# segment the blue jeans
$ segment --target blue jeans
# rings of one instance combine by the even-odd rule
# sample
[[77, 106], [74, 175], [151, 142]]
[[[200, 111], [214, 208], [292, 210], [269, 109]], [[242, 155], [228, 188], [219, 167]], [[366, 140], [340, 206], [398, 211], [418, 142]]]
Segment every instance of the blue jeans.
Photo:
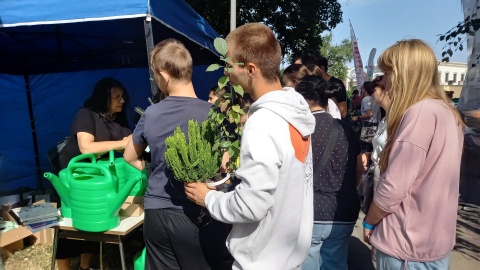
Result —
[[429, 262], [417, 262], [407, 261], [401, 260], [386, 254], [381, 251], [377, 249], [376, 254], [377, 266], [376, 270], [438, 270], [448, 270], [450, 261], [450, 254], [444, 258], [435, 261]]
[[354, 228], [354, 223], [350, 224], [314, 224], [311, 245], [308, 256], [302, 267], [303, 270], [328, 270], [332, 269], [339, 270], [347, 270], [348, 246], [350, 238]]

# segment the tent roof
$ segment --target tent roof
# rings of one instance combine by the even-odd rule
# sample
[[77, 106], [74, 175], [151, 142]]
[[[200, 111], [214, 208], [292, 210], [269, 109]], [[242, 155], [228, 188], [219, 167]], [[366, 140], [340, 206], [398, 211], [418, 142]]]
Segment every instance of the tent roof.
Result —
[[18, 0], [16, 1], [0, 1], [0, 69], [0, 73], [11, 74], [37, 74], [95, 69], [145, 67], [148, 63], [147, 59], [144, 22], [147, 17], [151, 16], [154, 41], [156, 43], [168, 37], [176, 38], [183, 42], [193, 55], [194, 64], [206, 64], [215, 62], [217, 59], [212, 40], [218, 35], [201, 16], [183, 1], [155, 0], [122, 0], [110, 1], [86, 0]]

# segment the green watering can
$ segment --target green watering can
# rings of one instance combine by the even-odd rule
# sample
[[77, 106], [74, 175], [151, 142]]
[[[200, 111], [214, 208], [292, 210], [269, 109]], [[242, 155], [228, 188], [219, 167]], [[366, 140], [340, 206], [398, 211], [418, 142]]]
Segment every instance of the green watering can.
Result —
[[[68, 179], [69, 187], [62, 183], [60, 179], [53, 174], [45, 172], [44, 177], [51, 181], [60, 196], [71, 206], [72, 224], [76, 229], [92, 232], [102, 232], [114, 228], [119, 225], [120, 221], [118, 213], [121, 206], [132, 189], [137, 182], [144, 176], [140, 174], [137, 179], [129, 179], [121, 189], [118, 188], [118, 180], [116, 176], [112, 175], [111, 171], [104, 166], [93, 163], [72, 163], [68, 165], [66, 173], [66, 179]], [[77, 169], [87, 173], [81, 174], [74, 173]]]
[[[69, 180], [67, 174], [67, 169], [70, 165], [86, 159], [90, 159], [91, 164], [96, 162], [95, 155], [90, 153], [86, 154], [79, 155], [71, 159], [67, 168], [63, 169], [59, 172], [59, 177], [61, 182], [68, 188], [69, 186]], [[71, 218], [71, 211], [70, 200], [61, 194], [60, 195], [61, 203], [61, 212], [63, 217]], [[88, 169], [82, 170], [78, 169], [73, 172], [73, 175], [80, 175], [88, 173], [98, 174], [101, 172], [96, 169]]]
[[144, 196], [147, 184], [147, 176], [146, 169], [141, 171], [137, 169], [129, 164], [125, 162], [123, 157], [115, 158], [114, 156], [114, 152], [110, 151], [108, 159], [103, 159], [97, 160], [97, 164], [103, 165], [109, 167], [112, 174], [116, 175], [118, 179], [118, 184], [119, 190], [123, 188], [128, 180], [132, 179], [137, 179], [140, 174], [144, 175], [142, 176], [143, 181], [139, 181], [133, 188], [129, 195], [130, 196]]
[[134, 257], [134, 270], [143, 270], [145, 269], [146, 251], [146, 246], [144, 249], [136, 253]]

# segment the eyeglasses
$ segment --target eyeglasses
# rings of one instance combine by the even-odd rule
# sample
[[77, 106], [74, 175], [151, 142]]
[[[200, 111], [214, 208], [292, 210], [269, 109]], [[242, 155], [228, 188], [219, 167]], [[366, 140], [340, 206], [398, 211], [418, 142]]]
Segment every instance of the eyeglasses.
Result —
[[111, 97], [111, 99], [115, 100], [120, 102], [122, 100], [126, 101], [125, 100], [123, 96], [117, 96], [115, 97]]

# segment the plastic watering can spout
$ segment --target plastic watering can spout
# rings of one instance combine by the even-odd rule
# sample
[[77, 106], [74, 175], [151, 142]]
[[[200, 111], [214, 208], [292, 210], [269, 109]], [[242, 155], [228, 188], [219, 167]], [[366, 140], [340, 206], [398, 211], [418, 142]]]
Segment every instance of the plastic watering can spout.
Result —
[[70, 195], [70, 188], [67, 187], [57, 176], [52, 173], [48, 172], [46, 172], [45, 174], [44, 172], [44, 177], [50, 181], [53, 185], [57, 191], [62, 200], [67, 206], [71, 206]]
[[138, 175], [138, 177], [130, 179], [129, 179], [118, 193], [119, 194], [109, 194], [108, 197], [109, 201], [109, 205], [112, 205], [112, 214], [116, 214], [114, 213], [119, 210], [133, 188], [139, 181], [144, 181], [145, 176], [143, 175]]

